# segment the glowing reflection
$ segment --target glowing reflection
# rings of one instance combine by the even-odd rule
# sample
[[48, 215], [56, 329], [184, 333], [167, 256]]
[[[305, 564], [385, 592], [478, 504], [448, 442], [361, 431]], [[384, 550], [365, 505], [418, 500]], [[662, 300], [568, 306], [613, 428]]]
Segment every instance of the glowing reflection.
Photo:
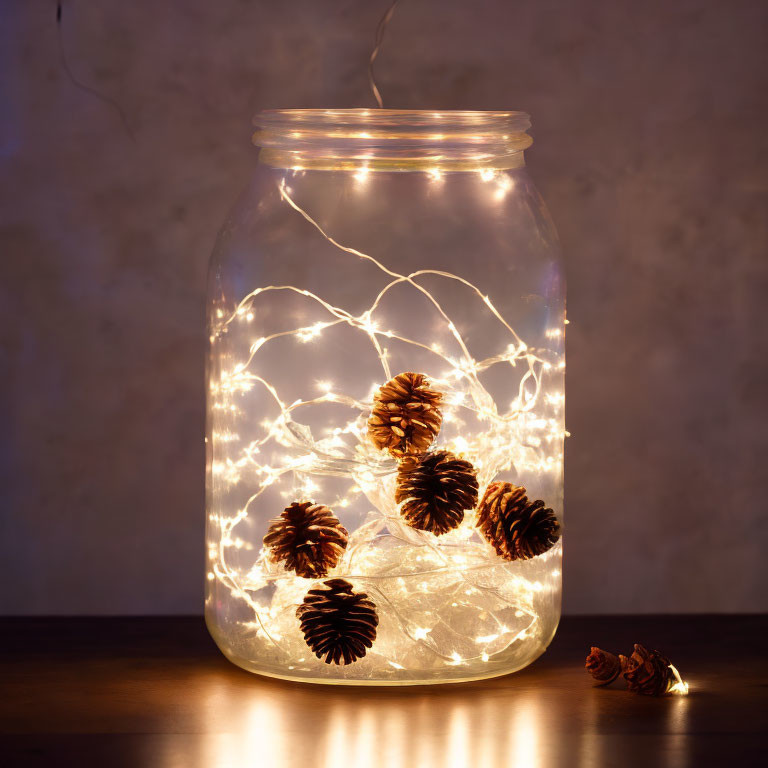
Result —
[[600, 765], [604, 763], [604, 740], [599, 727], [599, 709], [598, 696], [608, 692], [592, 688], [585, 694], [583, 710], [584, 715], [581, 727], [582, 732], [579, 741], [578, 758], [577, 765], [581, 768], [590, 768], [595, 765]]
[[382, 727], [384, 743], [376, 744], [376, 736], [377, 732], [376, 721], [379, 716], [374, 706], [367, 710], [369, 726], [368, 732], [372, 738], [367, 750], [363, 755], [360, 763], [360, 768], [367, 768], [373, 755], [380, 751], [383, 766], [400, 766], [406, 764], [408, 758], [410, 739], [405, 736], [413, 726], [406, 718], [403, 709], [397, 705], [388, 709]]
[[[664, 738], [665, 744], [664, 752], [668, 757], [668, 768], [685, 768], [691, 764], [691, 756], [689, 750], [688, 725], [689, 698], [685, 695], [676, 695], [671, 697], [665, 703], [667, 721], [665, 730], [666, 734]], [[687, 694], [688, 688], [687, 684], [683, 683]]]
[[531, 701], [527, 705], [517, 709], [512, 720], [511, 734], [512, 738], [512, 744], [509, 753], [510, 761], [509, 765], [515, 768], [529, 768], [540, 764], [540, 736], [541, 720], [537, 705]]
[[544, 728], [552, 729], [552, 721], [571, 721], [575, 714], [562, 703], [527, 687], [510, 686], [509, 678], [484, 682], [482, 688], [461, 686], [449, 691], [441, 687], [416, 690], [405, 688], [370, 689], [295, 685], [248, 676], [236, 671], [197, 683], [203, 688], [204, 722], [191, 725], [195, 733], [207, 733], [202, 742], [170, 739], [160, 752], [159, 768], [251, 768], [262, 765], [311, 765], [315, 768], [396, 768], [502, 766], [521, 768], [557, 766], [563, 755], [556, 742], [544, 737]]
[[449, 722], [448, 753], [447, 757], [448, 761], [442, 763], [453, 768], [465, 768], [473, 763], [470, 746], [470, 731], [469, 720], [466, 706], [462, 704], [456, 704], [451, 712]]
[[[349, 751], [347, 732], [350, 725], [347, 721], [348, 712], [346, 712], [344, 707], [336, 707], [329, 714], [328, 727], [326, 733], [325, 765], [346, 765]], [[357, 740], [363, 739], [363, 734], [357, 730]]]

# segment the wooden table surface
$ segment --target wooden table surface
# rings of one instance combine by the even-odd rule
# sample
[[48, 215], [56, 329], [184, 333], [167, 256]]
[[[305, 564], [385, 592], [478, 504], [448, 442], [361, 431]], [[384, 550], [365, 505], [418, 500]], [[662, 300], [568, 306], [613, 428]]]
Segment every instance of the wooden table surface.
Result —
[[[343, 687], [293, 684], [251, 675], [231, 665], [215, 648], [200, 618], [0, 618], [2, 696], [0, 700], [0, 766], [149, 766], [156, 768], [316, 767], [321, 768], [428, 768], [568, 766], [673, 767], [768, 765], [768, 666], [766, 662], [767, 616], [665, 617], [565, 617], [548, 652], [528, 668], [510, 676], [475, 683], [407, 688]], [[639, 640], [670, 656], [690, 685], [690, 695], [655, 699], [592, 686], [582, 664], [590, 643], [623, 652]]]

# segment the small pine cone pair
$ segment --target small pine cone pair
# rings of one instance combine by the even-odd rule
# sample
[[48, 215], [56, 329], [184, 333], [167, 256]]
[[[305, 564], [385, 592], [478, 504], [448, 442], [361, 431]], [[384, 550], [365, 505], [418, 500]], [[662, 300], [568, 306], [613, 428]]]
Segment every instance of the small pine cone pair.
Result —
[[372, 411], [368, 421], [368, 433], [375, 446], [380, 450], [387, 449], [392, 456], [396, 458], [423, 453], [429, 448], [439, 432], [442, 422], [441, 403], [443, 394], [431, 388], [429, 380], [423, 373], [404, 372], [398, 375], [383, 385], [375, 394]]
[[310, 502], [294, 502], [277, 518], [270, 521], [268, 530], [263, 540], [264, 545], [271, 548], [271, 557], [274, 562], [284, 561], [286, 568], [293, 571], [299, 576], [305, 578], [318, 578], [327, 575], [328, 571], [337, 565], [343, 554], [348, 542], [348, 533], [339, 520], [328, 507]]
[[[318, 587], [311, 589], [297, 610], [301, 630], [312, 652], [327, 663], [349, 664], [364, 656], [375, 640], [378, 621], [375, 605], [365, 593], [354, 593], [350, 583], [342, 579], [332, 579], [323, 583], [326, 588]], [[339, 563], [348, 542], [348, 533], [328, 507], [310, 502], [294, 502], [278, 517], [271, 522], [263, 543], [271, 549], [271, 558], [277, 562], [284, 561], [287, 568], [304, 578], [316, 578], [324, 576]]]
[[529, 501], [525, 488], [506, 482], [494, 482], [489, 484], [478, 508], [477, 526], [499, 556], [509, 561], [530, 559], [542, 554], [552, 547], [560, 536], [560, 525], [553, 510], [545, 506], [545, 502], [541, 500]]
[[375, 605], [365, 592], [355, 593], [351, 584], [343, 579], [330, 579], [320, 586], [310, 590], [296, 612], [305, 641], [314, 654], [328, 664], [347, 665], [365, 656], [367, 649], [371, 647], [377, 635], [378, 618]]
[[635, 644], [632, 656], [616, 655], [592, 646], [584, 666], [599, 686], [609, 685], [622, 673], [630, 692], [644, 695], [661, 696], [669, 692], [676, 679], [669, 660], [657, 651], [648, 649], [640, 644]]
[[439, 432], [442, 422], [441, 406], [443, 394], [433, 389], [425, 374], [406, 372], [396, 376], [381, 387], [374, 397], [373, 409], [368, 422], [368, 433], [375, 446], [380, 449], [387, 449], [392, 456], [400, 460], [397, 479], [396, 501], [401, 504], [401, 515], [407, 524], [414, 528], [441, 535], [459, 526], [467, 509], [472, 509], [477, 502], [478, 486], [475, 470], [469, 462], [458, 458], [448, 451], [428, 451]]

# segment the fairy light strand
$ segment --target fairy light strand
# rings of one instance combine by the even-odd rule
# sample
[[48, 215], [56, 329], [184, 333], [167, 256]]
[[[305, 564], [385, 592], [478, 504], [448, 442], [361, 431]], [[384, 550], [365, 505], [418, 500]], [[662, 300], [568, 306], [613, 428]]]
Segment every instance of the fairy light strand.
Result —
[[369, 84], [375, 99], [379, 108], [383, 108], [383, 100], [380, 92], [376, 84], [374, 74], [374, 63], [382, 47], [386, 29], [400, 0], [394, 0], [380, 20], [376, 30], [375, 41], [374, 47], [370, 55], [368, 69], [368, 74]]
[[683, 680], [679, 672], [675, 666], [669, 663], [669, 668], [673, 674], [675, 682], [669, 689], [669, 693], [683, 696], [687, 695], [689, 691], [689, 684]]
[[[290, 473], [308, 497], [317, 487], [311, 476], [326, 475], [355, 480], [354, 487], [382, 512], [376, 524], [398, 529], [425, 549], [441, 570], [457, 572], [467, 589], [492, 594], [496, 592], [478, 579], [488, 561], [476, 566], [456, 559], [426, 533], [404, 528], [394, 512], [384, 507], [377, 478], [392, 476], [394, 462], [360, 446], [366, 446], [365, 421], [370, 402], [336, 391], [332, 382], [317, 383], [323, 394], [287, 403], [269, 380], [251, 370], [259, 351], [276, 340], [294, 336], [300, 343], [312, 343], [330, 328], [344, 324], [366, 334], [386, 378], [392, 378], [387, 353], [379, 339], [393, 339], [426, 351], [448, 367], [443, 376], [432, 379], [446, 394], [446, 420], [461, 418], [457, 412], [467, 412], [483, 423], [483, 431], [455, 439], [448, 447], [473, 456], [482, 487], [501, 471], [513, 468], [540, 472], [561, 471], [561, 461], [549, 456], [534, 460], [544, 442], [561, 441], [566, 434], [561, 428], [562, 393], [548, 392], [542, 403], [542, 381], [548, 370], [562, 371], [562, 361], [554, 365], [547, 351], [528, 348], [486, 294], [468, 280], [443, 270], [420, 270], [405, 275], [394, 271], [371, 255], [337, 241], [295, 201], [283, 178], [278, 185], [279, 197], [336, 249], [369, 262], [391, 280], [380, 290], [370, 307], [358, 315], [336, 306], [311, 291], [291, 285], [274, 285], [258, 288], [246, 295], [230, 315], [218, 314], [219, 323], [212, 337], [213, 344], [234, 321], [247, 324], [254, 320], [253, 303], [268, 292], [291, 291], [316, 303], [331, 316], [327, 320], [253, 339], [245, 360], [222, 372], [211, 385], [214, 410], [234, 410], [232, 398], [261, 385], [280, 411], [274, 419], [264, 421], [264, 434], [243, 448], [240, 457], [213, 464], [214, 475], [231, 484], [239, 484], [243, 470], [252, 472], [258, 486], [233, 517], [213, 516], [219, 527], [218, 546], [209, 553], [214, 561], [209, 577], [217, 579], [253, 610], [259, 632], [277, 649], [284, 652], [279, 632], [271, 631], [264, 620], [265, 606], [251, 596], [239, 570], [229, 563], [229, 550], [244, 546], [233, 531], [248, 518], [251, 506], [265, 491]], [[479, 361], [474, 359], [461, 333], [433, 294], [416, 280], [428, 276], [457, 281], [476, 295], [509, 334], [510, 342], [502, 352]], [[436, 310], [457, 345], [459, 356], [451, 356], [436, 344], [428, 345], [380, 327], [375, 315], [387, 293], [399, 284], [407, 284], [423, 295]], [[332, 402], [352, 409], [354, 417], [328, 437], [316, 439], [292, 417], [299, 410]], [[515, 399], [502, 411], [483, 385], [478, 375], [499, 364], [524, 367]], [[516, 633], [502, 627], [493, 636], [509, 635], [506, 646], [533, 633], [538, 619], [533, 602], [542, 585], [515, 575], [517, 600], [529, 623]], [[414, 642], [426, 644], [429, 640], [398, 613], [388, 595], [377, 584], [377, 578], [358, 566], [350, 577], [364, 584], [397, 618], [402, 630]], [[294, 451], [278, 466], [262, 463], [261, 450], [271, 441]], [[488, 657], [486, 647], [473, 656], [455, 658], [430, 645], [430, 650], [450, 665]], [[358, 544], [350, 546], [345, 559], [355, 562], [356, 548], [366, 543], [365, 525], [356, 531]], [[552, 328], [545, 335], [552, 340], [561, 339], [562, 328]], [[539, 404], [557, 415], [548, 417], [535, 415]], [[472, 536], [472, 529], [465, 524], [456, 536]], [[358, 451], [352, 451], [341, 436], [351, 436]], [[255, 577], [261, 574], [262, 552], [253, 569]], [[350, 499], [339, 499], [344, 507]]]

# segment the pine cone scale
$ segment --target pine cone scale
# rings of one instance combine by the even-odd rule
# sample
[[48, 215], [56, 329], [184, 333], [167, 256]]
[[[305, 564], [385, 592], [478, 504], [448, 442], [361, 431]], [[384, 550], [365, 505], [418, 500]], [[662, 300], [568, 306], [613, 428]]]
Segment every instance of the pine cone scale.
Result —
[[307, 531], [319, 537], [322, 537], [328, 540], [342, 541], [346, 542], [347, 538], [339, 529], [327, 526], [315, 525], [307, 526]]

